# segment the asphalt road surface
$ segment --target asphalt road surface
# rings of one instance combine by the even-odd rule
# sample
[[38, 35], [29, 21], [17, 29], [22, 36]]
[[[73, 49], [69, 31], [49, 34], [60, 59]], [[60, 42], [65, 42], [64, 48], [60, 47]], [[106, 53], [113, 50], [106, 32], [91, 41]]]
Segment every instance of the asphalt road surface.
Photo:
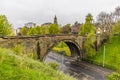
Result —
[[46, 58], [45, 61], [46, 63], [53, 62], [57, 63], [59, 65], [58, 68], [59, 70], [64, 72], [65, 73], [70, 75], [76, 78], [78, 79], [76, 80], [107, 80], [107, 75], [113, 72], [114, 71], [105, 68], [94, 65], [86, 62], [81, 61], [79, 62], [75, 62], [77, 61], [71, 58], [66, 57], [62, 55], [52, 52], [50, 52]]

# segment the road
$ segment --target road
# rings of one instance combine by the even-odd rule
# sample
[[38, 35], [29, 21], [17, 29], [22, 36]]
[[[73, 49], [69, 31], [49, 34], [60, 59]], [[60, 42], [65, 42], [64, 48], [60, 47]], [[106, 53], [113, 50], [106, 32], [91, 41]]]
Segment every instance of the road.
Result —
[[47, 63], [52, 62], [54, 62], [58, 64], [59, 65], [58, 69], [61, 71], [63, 71], [63, 72], [72, 76], [76, 78], [78, 79], [76, 80], [107, 80], [106, 78], [108, 74], [112, 73], [113, 71], [102, 67], [91, 64], [83, 61], [77, 62], [71, 58], [66, 57], [62, 55], [52, 52], [50, 52], [46, 58], [45, 62]]

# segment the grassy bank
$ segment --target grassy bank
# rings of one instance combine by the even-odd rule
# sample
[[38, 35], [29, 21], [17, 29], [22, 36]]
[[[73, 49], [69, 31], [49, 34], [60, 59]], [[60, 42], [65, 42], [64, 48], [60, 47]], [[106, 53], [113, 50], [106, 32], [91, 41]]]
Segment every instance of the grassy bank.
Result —
[[67, 75], [63, 74], [63, 73], [52, 69], [51, 67], [44, 63], [37, 61], [34, 60], [24, 56], [21, 56], [14, 54], [11, 50], [0, 48], [0, 80], [75, 80], [75, 79]]
[[[106, 67], [116, 70], [120, 70], [120, 36], [113, 36], [111, 42], [108, 40], [105, 45], [105, 61], [104, 59], [105, 63], [105, 67]], [[99, 50], [96, 55], [92, 57], [87, 59], [89, 61], [93, 63], [98, 65], [102, 65], [103, 63], [103, 58], [104, 44]]]

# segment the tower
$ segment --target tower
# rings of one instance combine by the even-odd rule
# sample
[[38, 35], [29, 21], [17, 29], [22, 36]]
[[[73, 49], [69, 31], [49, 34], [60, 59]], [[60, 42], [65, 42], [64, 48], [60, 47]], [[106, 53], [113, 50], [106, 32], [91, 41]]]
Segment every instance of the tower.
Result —
[[54, 24], [58, 24], [56, 15], [55, 14], [54, 20]]

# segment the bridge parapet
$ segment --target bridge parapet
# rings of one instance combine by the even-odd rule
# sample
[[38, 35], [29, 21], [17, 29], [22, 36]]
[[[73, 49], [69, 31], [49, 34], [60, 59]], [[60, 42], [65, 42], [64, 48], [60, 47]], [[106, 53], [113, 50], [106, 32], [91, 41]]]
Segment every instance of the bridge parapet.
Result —
[[80, 36], [82, 35], [77, 35], [69, 34], [65, 35], [61, 34], [62, 35], [49, 35], [33, 36], [18, 36], [4, 37], [0, 37], [0, 46], [3, 47], [9, 48], [13, 48], [17, 45], [22, 45], [24, 48], [23, 53], [37, 53], [38, 57], [38, 59], [43, 60], [51, 49], [58, 43], [62, 41], [66, 43], [69, 47], [74, 57], [74, 55], [78, 55], [82, 57], [83, 57], [83, 51], [82, 51], [84, 48], [84, 42], [86, 37]]

